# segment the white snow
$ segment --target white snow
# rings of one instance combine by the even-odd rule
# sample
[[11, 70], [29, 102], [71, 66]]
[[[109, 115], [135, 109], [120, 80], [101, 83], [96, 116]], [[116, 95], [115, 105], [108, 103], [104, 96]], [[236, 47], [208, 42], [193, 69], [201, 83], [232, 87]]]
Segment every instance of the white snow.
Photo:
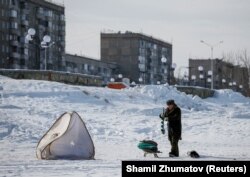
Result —
[[[171, 160], [167, 157], [170, 147], [167, 136], [161, 134], [160, 120], [158, 116], [168, 99], [174, 99], [182, 110], [182, 139], [179, 144], [180, 156], [177, 160], [193, 160], [186, 155], [187, 151], [195, 150], [202, 156], [201, 160], [250, 160], [250, 99], [230, 90], [217, 90], [214, 98], [202, 99], [196, 96], [187, 95], [178, 91], [174, 87], [166, 85], [136, 87], [122, 90], [117, 90], [106, 88], [67, 85], [60, 83], [44, 81], [26, 80], [15, 80], [0, 76], [0, 84], [3, 88], [3, 99], [0, 105], [0, 175], [5, 176], [78, 176], [121, 176], [121, 160], [128, 160]], [[36, 145], [45, 132], [49, 129], [57, 118], [66, 111], [76, 111], [84, 120], [94, 142], [96, 151], [95, 160], [84, 161], [80, 160], [55, 160], [49, 161], [37, 159], [35, 155]], [[163, 152], [158, 159], [149, 154], [145, 159], [142, 151], [136, 147], [142, 139], [154, 139], [158, 144], [159, 150]]]

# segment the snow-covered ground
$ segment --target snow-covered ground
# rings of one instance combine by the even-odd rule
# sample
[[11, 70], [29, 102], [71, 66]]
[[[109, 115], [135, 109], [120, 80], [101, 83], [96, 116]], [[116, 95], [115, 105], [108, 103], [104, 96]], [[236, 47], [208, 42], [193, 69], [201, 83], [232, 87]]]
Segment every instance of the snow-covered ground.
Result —
[[[158, 117], [167, 99], [174, 99], [182, 110], [182, 125], [183, 129], [182, 138], [179, 144], [180, 156], [177, 160], [192, 160], [185, 154], [190, 150], [195, 150], [202, 156], [201, 160], [250, 160], [250, 99], [229, 90], [217, 91], [214, 98], [202, 99], [178, 91], [173, 87], [165, 85], [136, 87], [122, 90], [116, 90], [105, 88], [74, 86], [55, 82], [28, 80], [15, 80], [0, 76], [0, 83], [3, 87], [3, 99], [0, 104], [0, 176], [97, 176], [121, 176], [121, 160], [156, 160], [151, 154], [145, 158], [142, 151], [136, 147], [139, 141], [145, 139], [152, 139], [158, 142], [159, 150], [163, 152], [160, 156], [159, 160], [169, 160], [168, 155], [170, 146], [166, 135], [162, 135], [160, 129], [160, 121]], [[67, 111], [76, 111], [83, 118], [95, 144], [95, 160], [88, 160], [84, 161], [78, 160], [73, 161], [67, 160], [37, 160], [35, 154], [36, 146], [39, 140], [59, 116]]]

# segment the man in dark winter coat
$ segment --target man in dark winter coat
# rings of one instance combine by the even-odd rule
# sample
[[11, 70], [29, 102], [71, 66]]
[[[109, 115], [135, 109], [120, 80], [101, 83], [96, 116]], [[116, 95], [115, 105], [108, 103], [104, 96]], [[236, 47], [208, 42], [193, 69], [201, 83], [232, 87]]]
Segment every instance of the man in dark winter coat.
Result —
[[178, 157], [179, 155], [178, 141], [181, 140], [181, 132], [182, 128], [181, 121], [181, 109], [175, 104], [174, 100], [169, 100], [166, 102], [167, 106], [166, 110], [161, 114], [158, 116], [163, 120], [164, 120], [168, 122], [168, 138], [170, 142], [171, 146], [171, 152], [169, 152], [169, 156], [172, 157]]

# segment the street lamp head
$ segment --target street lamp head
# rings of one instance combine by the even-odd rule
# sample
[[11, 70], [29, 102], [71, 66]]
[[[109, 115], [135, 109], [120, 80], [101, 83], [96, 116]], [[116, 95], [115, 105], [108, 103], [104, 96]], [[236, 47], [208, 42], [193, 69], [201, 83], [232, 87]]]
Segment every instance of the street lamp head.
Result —
[[124, 75], [120, 74], [119, 73], [118, 78], [122, 78], [123, 76]]
[[110, 81], [113, 82], [116, 80], [113, 78], [111, 78]]
[[177, 65], [176, 64], [176, 63], [172, 63], [172, 69], [176, 70], [175, 69]]
[[164, 56], [162, 56], [161, 61], [162, 63], [166, 63], [167, 62], [167, 58]]
[[32, 41], [32, 36], [29, 34], [27, 34], [25, 38], [27, 41]]
[[196, 76], [194, 75], [192, 75], [191, 78], [192, 80], [196, 80]]
[[199, 77], [200, 79], [204, 79], [204, 75], [202, 74], [200, 74]]
[[51, 37], [49, 35], [45, 35], [43, 38], [43, 42], [44, 41], [48, 43], [51, 41]]
[[203, 71], [203, 66], [199, 66], [198, 69], [200, 72]]
[[41, 47], [44, 48], [48, 47], [47, 46], [47, 43], [44, 41], [41, 42]]
[[28, 29], [28, 33], [30, 36], [34, 36], [36, 32], [34, 28], [30, 28]]

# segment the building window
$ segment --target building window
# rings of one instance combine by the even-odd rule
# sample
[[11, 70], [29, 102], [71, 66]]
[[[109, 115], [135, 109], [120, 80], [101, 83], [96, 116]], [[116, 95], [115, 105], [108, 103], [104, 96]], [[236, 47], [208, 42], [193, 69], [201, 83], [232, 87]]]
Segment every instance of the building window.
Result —
[[11, 26], [9, 26], [13, 29], [17, 29], [18, 25], [17, 22], [11, 22]]
[[60, 20], [63, 21], [65, 20], [65, 16], [64, 15], [60, 15]]
[[17, 11], [15, 10], [11, 10], [10, 15], [10, 17], [12, 17], [16, 18], [17, 16]]
[[14, 6], [16, 5], [16, 0], [11, 0], [11, 5], [15, 5]]
[[104, 74], [107, 74], [107, 68], [104, 68], [103, 71]]
[[25, 65], [25, 60], [23, 59], [20, 60], [20, 65]]
[[87, 71], [88, 71], [88, 64], [84, 64], [84, 70]]
[[46, 16], [51, 17], [53, 16], [53, 12], [50, 10], [46, 10], [45, 13]]
[[27, 55], [28, 55], [28, 49], [26, 47], [24, 50], [24, 54]]
[[39, 7], [38, 10], [38, 14], [43, 14], [44, 11], [42, 7]]
[[97, 67], [99, 68], [97, 69], [98, 73], [101, 73], [102, 70], [101, 67]]

